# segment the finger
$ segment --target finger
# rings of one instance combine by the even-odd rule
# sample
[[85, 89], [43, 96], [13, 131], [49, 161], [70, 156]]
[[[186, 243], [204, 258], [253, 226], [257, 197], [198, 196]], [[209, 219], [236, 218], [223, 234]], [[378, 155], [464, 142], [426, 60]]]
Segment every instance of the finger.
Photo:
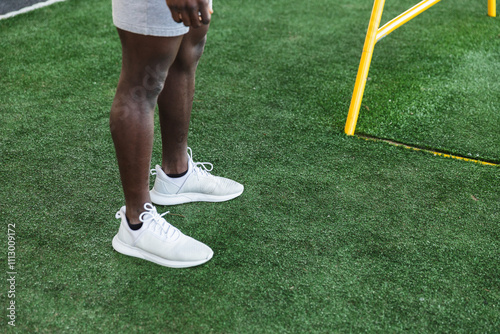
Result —
[[199, 19], [202, 24], [207, 25], [209, 24], [211, 19], [211, 15], [213, 11], [206, 6], [203, 6], [200, 10], [199, 15]]
[[175, 22], [182, 23], [186, 26], [190, 26], [190, 20], [188, 15], [183, 15], [182, 13], [178, 13], [179, 20]]
[[184, 20], [184, 23], [186, 26], [190, 26], [194, 28], [198, 28], [201, 25], [199, 17], [199, 12], [196, 10], [191, 10], [186, 14], [188, 14], [189, 20], [188, 24]]
[[189, 27], [194, 26], [192, 27], [197, 27], [192, 23], [196, 23], [198, 25], [200, 25], [199, 21], [196, 17], [196, 20], [193, 21], [192, 15], [185, 9], [178, 11], [179, 21], [176, 22], [182, 22], [185, 26]]
[[180, 12], [178, 11], [180, 10], [175, 9], [171, 9], [171, 13], [172, 17], [175, 22], [180, 23], [182, 22], [182, 16]]

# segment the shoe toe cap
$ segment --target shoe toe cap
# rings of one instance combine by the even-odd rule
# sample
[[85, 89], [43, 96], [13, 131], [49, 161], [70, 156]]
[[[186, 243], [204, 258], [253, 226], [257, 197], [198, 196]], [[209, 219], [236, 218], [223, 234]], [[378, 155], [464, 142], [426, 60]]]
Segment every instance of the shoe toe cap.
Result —
[[242, 193], [244, 189], [243, 185], [233, 180], [221, 177], [220, 176], [218, 184], [218, 187], [216, 187], [215, 192], [219, 195], [228, 195], [233, 194]]
[[213, 257], [213, 250], [208, 246], [203, 243], [192, 238], [186, 235], [184, 242], [177, 247], [176, 248], [174, 258], [175, 256], [175, 260], [182, 261], [200, 261], [207, 260], [207, 261]]

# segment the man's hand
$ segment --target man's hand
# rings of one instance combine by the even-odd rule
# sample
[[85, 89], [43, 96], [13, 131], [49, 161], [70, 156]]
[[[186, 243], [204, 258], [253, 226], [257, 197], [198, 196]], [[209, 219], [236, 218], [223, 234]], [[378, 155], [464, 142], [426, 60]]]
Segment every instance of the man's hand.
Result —
[[200, 27], [202, 24], [206, 25], [210, 23], [211, 15], [211, 11], [208, 0], [165, 0], [172, 14], [174, 21], [179, 23], [182, 22], [186, 26], [196, 28]]

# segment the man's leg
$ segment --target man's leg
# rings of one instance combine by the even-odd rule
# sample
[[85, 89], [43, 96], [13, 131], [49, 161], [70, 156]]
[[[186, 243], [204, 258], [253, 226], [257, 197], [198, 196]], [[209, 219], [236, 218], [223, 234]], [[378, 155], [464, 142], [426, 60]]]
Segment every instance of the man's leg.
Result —
[[113, 248], [123, 254], [147, 260], [167, 267], [182, 268], [200, 265], [210, 260], [214, 252], [206, 245], [184, 234], [167, 222], [151, 203], [149, 192], [149, 170], [151, 161], [153, 138], [154, 109], [159, 95], [162, 90], [169, 68], [174, 61], [183, 37], [170, 38], [145, 36], [119, 30], [123, 53], [123, 61], [122, 70], [115, 98], [113, 102], [110, 119], [110, 126], [116, 151], [126, 204], [116, 213], [116, 218], [120, 219], [120, 227], [112, 242]]
[[209, 26], [205, 25], [198, 28], [191, 28], [189, 32], [183, 36], [182, 42], [174, 62], [170, 68], [166, 79], [164, 88], [158, 99], [162, 141], [162, 168], [165, 173], [170, 174], [180, 174], [187, 171], [187, 139], [195, 86], [195, 74], [198, 62], [203, 52], [206, 40], [206, 36]]
[[240, 195], [244, 189], [243, 185], [229, 179], [212, 175], [208, 173], [212, 168], [211, 163], [194, 163], [187, 153], [187, 139], [195, 86], [195, 72], [204, 48], [208, 26], [203, 26], [196, 29], [192, 29], [184, 36], [177, 56], [169, 71], [164, 88], [158, 100], [162, 138], [162, 166], [156, 168], [156, 175], [155, 184], [150, 193], [153, 203], [161, 205], [174, 205], [191, 202], [201, 201], [218, 202], [230, 200]]
[[159, 95], [162, 90], [168, 70], [174, 61], [182, 40], [182, 36], [169, 38], [139, 35], [118, 29], [119, 34], [122, 45], [122, 69], [110, 116], [110, 127], [115, 147], [126, 204], [126, 213], [131, 224], [139, 223], [139, 216], [144, 210], [144, 204], [150, 202], [149, 189], [149, 173], [153, 143], [154, 109]]

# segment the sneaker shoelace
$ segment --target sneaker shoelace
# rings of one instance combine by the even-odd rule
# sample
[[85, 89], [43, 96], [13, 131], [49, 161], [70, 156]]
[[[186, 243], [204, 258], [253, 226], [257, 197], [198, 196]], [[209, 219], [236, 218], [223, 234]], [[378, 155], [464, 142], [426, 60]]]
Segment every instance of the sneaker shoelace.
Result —
[[154, 206], [148, 202], [144, 206], [145, 212], [141, 213], [139, 220], [144, 223], [147, 221], [150, 221], [149, 228], [161, 236], [165, 236], [166, 238], [174, 240], [178, 239], [180, 235], [180, 231], [169, 223], [162, 217], [169, 213], [169, 211], [159, 214]]
[[[209, 162], [194, 162], [192, 156], [192, 151], [190, 147], [188, 147], [188, 155], [189, 159], [192, 163], [194, 168], [193, 167], [193, 172], [194, 172], [198, 175], [211, 175], [210, 173], [213, 169], [213, 164]], [[150, 171], [150, 175], [157, 175], [157, 173], [156, 169], [151, 169]]]
[[213, 169], [213, 164], [209, 162], [194, 162], [192, 156], [192, 151], [190, 147], [188, 147], [188, 155], [190, 160], [193, 164], [194, 167], [193, 170], [197, 175], [211, 175], [210, 173]]

